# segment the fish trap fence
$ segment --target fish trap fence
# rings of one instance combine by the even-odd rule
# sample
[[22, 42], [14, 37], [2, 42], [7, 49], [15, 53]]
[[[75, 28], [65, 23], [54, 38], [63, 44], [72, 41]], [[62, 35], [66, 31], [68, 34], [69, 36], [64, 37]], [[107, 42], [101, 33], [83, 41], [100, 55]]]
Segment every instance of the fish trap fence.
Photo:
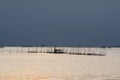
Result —
[[94, 48], [90, 47], [92, 48], [88, 47], [3, 47], [1, 48], [0, 49], [0, 53], [49, 53], [53, 54], [51, 53], [61, 54], [59, 53], [65, 54], [69, 54], [84, 55], [106, 55], [106, 48]]

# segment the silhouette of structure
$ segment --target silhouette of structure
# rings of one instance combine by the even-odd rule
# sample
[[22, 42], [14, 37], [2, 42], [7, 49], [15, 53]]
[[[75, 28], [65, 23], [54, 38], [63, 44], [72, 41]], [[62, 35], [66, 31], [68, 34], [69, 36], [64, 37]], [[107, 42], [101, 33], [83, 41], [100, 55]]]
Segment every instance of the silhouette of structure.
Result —
[[106, 48], [100, 47], [9, 47], [5, 46], [7, 47], [3, 46], [5, 47], [0, 47], [0, 53], [46, 53], [61, 54], [66, 54], [81, 55], [90, 55], [101, 56], [105, 56], [106, 54]]

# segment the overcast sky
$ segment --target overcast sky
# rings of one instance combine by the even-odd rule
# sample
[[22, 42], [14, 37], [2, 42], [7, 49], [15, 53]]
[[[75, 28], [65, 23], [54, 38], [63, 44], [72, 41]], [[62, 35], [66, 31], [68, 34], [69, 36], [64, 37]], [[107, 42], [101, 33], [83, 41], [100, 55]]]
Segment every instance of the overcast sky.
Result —
[[31, 44], [35, 45], [37, 44], [56, 45], [79, 45], [77, 44], [86, 45], [120, 45], [120, 0], [0, 0], [0, 43], [1, 45], [4, 41], [4, 44]]

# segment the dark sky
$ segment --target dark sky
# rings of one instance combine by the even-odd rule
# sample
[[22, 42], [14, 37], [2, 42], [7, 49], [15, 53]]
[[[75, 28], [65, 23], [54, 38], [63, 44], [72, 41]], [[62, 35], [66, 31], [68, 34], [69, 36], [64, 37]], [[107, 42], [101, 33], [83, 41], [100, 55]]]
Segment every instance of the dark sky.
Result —
[[31, 44], [36, 45], [36, 44], [57, 45], [79, 45], [77, 44], [86, 45], [112, 45], [112, 46], [116, 45], [120, 45], [120, 0], [0, 0], [0, 43], [1, 45], [4, 41], [4, 44]]

